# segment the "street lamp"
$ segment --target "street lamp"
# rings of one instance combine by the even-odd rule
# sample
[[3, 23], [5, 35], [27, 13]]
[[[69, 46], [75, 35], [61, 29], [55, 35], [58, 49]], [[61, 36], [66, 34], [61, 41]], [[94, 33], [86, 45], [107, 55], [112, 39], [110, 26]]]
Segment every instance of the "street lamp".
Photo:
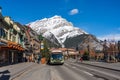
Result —
[[2, 7], [0, 5], [0, 13], [2, 13]]

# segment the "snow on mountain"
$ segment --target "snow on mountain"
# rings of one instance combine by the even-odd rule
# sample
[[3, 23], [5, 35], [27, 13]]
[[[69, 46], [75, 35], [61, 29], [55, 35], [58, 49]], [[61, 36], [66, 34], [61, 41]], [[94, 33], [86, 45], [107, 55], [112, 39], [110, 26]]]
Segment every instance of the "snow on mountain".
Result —
[[50, 18], [45, 18], [41, 20], [37, 20], [34, 22], [29, 23], [28, 25], [39, 34], [43, 34], [43, 36], [47, 38], [47, 37], [51, 35], [50, 33], [54, 34], [54, 35], [58, 41], [59, 43], [63, 45], [63, 44], [67, 37], [68, 38], [73, 37], [83, 34], [88, 34], [88, 33], [76, 27], [75, 28], [71, 22], [69, 22], [65, 19], [60, 16], [56, 16], [58, 15], [54, 16]]

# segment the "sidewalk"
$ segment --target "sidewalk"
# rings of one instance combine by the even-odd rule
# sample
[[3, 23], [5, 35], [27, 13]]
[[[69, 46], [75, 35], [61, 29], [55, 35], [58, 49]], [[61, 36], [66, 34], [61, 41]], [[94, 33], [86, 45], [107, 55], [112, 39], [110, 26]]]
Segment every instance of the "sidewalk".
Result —
[[118, 71], [120, 71], [120, 62], [114, 63], [110, 63], [104, 62], [100, 61], [102, 62], [96, 61], [84, 61], [80, 62], [80, 60], [76, 61], [76, 59], [69, 59], [69, 61], [73, 62], [77, 62], [81, 64], [83, 64], [95, 66], [104, 68], [113, 70]]
[[114, 63], [101, 62], [93, 61], [85, 61], [81, 62], [78, 62], [84, 64], [91, 65], [95, 66], [109, 69], [117, 71], [120, 71], [120, 62]]
[[11, 80], [16, 77], [18, 76], [25, 71], [31, 67], [33, 67], [31, 66], [36, 64], [37, 63], [29, 62], [23, 62], [25, 63], [21, 63], [7, 66], [1, 67], [0, 68], [0, 80]]

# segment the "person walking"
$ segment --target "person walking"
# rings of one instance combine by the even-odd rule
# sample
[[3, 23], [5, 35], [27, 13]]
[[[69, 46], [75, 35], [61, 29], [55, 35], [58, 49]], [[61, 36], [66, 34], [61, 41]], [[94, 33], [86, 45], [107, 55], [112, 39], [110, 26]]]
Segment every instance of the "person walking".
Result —
[[80, 59], [81, 63], [83, 60], [81, 56]]
[[37, 63], [39, 64], [41, 60], [41, 56], [39, 54]]

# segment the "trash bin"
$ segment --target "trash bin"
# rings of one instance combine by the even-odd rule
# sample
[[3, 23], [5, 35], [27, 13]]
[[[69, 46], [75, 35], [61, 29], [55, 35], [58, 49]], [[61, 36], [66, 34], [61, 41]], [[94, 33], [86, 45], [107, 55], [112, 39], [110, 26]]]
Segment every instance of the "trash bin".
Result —
[[46, 62], [46, 58], [41, 58], [41, 64], [45, 64]]

